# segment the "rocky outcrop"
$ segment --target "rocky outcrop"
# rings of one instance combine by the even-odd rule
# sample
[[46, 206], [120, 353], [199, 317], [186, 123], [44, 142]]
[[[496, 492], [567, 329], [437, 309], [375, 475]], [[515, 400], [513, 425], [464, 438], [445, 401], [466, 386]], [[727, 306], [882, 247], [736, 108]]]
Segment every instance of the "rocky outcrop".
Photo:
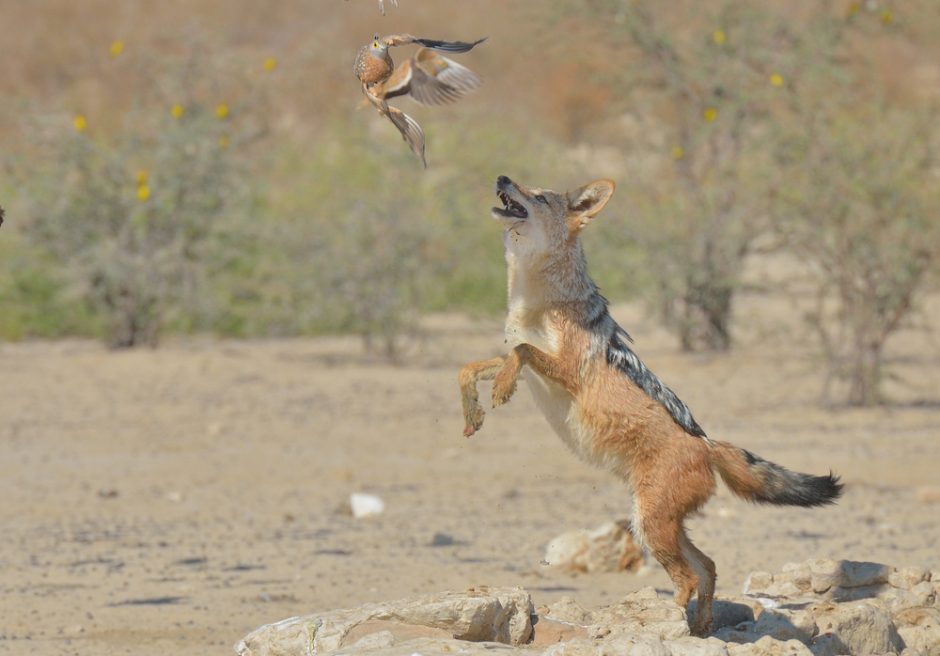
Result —
[[606, 523], [592, 530], [580, 530], [563, 533], [550, 541], [546, 548], [544, 560], [549, 566], [568, 571], [589, 573], [594, 572], [611, 572], [627, 570], [636, 571], [643, 563], [643, 551], [633, 539], [629, 522], [623, 521]]
[[450, 592], [363, 606], [357, 608], [291, 618], [256, 629], [237, 644], [235, 649], [239, 656], [278, 656], [334, 653], [360, 643], [360, 653], [372, 653], [372, 649], [386, 649], [396, 644], [416, 639], [448, 639], [467, 643], [490, 642], [519, 645], [529, 642], [532, 636], [531, 618], [534, 612], [529, 594], [518, 588], [481, 588], [459, 593]]
[[813, 560], [785, 566], [779, 574], [756, 572], [747, 577], [744, 596], [715, 601], [713, 635], [707, 638], [690, 637], [685, 612], [651, 588], [639, 589], [613, 605], [588, 610], [569, 597], [534, 611], [529, 594], [520, 588], [485, 588], [431, 595], [294, 618], [259, 628], [235, 645], [239, 656], [309, 656], [313, 654], [391, 656], [446, 654], [504, 654], [542, 656], [601, 656], [625, 654], [655, 656], [817, 656], [893, 654], [908, 656], [940, 656], [940, 574], [917, 568], [895, 568], [879, 564], [828, 560]]

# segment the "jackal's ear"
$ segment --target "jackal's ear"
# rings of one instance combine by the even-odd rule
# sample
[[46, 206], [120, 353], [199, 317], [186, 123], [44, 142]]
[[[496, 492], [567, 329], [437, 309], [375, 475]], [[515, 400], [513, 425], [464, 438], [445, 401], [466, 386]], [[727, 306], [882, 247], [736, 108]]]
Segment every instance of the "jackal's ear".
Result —
[[573, 229], [581, 229], [606, 206], [615, 191], [615, 183], [608, 179], [600, 179], [567, 193], [569, 217], [569, 223]]

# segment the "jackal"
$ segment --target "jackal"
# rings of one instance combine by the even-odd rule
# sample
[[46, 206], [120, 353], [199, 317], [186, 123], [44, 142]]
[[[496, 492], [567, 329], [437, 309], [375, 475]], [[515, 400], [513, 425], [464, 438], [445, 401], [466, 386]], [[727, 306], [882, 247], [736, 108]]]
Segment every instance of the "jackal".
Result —
[[636, 537], [664, 567], [675, 585], [675, 601], [686, 608], [697, 587], [698, 609], [691, 629], [699, 636], [709, 631], [716, 574], [714, 563], [693, 544], [684, 530], [684, 519], [702, 506], [715, 491], [715, 470], [734, 494], [753, 502], [810, 507], [832, 503], [843, 490], [836, 475], [814, 476], [790, 471], [731, 444], [709, 439], [686, 405], [650, 371], [630, 347], [631, 337], [609, 314], [607, 302], [589, 276], [579, 233], [606, 206], [616, 187], [611, 180], [599, 180], [567, 193], [524, 187], [501, 175], [495, 188], [503, 207], [494, 207], [491, 214], [505, 226], [503, 236], [508, 272], [508, 314], [505, 326], [506, 355], [465, 365], [459, 375], [467, 437], [481, 428], [484, 415], [477, 392], [477, 381], [493, 379], [492, 402], [494, 408], [507, 402], [515, 391], [518, 376], [524, 372], [538, 406], [559, 436], [580, 458], [614, 472], [628, 484], [633, 496], [632, 526]]

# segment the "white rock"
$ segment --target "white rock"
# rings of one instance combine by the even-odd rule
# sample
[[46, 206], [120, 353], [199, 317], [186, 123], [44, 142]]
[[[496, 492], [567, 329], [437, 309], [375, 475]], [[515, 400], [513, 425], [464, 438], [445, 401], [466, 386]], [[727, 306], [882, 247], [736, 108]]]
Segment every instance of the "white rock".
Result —
[[931, 577], [931, 572], [925, 568], [917, 567], [905, 567], [896, 569], [889, 574], [888, 581], [893, 587], [900, 588], [908, 590], [917, 585], [923, 582], [930, 581]]
[[812, 610], [818, 630], [817, 637], [812, 641], [813, 653], [817, 656], [835, 656], [843, 654], [886, 654], [899, 652], [904, 646], [888, 611], [880, 604], [869, 600], [840, 604], [829, 604]]
[[759, 571], [757, 572], [751, 572], [746, 579], [742, 590], [745, 595], [763, 595], [768, 588], [773, 584], [774, 578], [772, 574], [768, 572]]
[[898, 632], [907, 647], [925, 654], [932, 656], [940, 655], [940, 608], [911, 608], [895, 615], [895, 622], [898, 627]]
[[643, 562], [643, 551], [634, 541], [627, 522], [610, 522], [592, 530], [581, 530], [564, 533], [552, 539], [546, 547], [544, 562], [551, 567], [574, 572], [612, 572], [626, 570], [636, 570]]
[[727, 648], [730, 656], [814, 656], [808, 647], [798, 640], [779, 641], [766, 636], [754, 642], [742, 644], [728, 644]]
[[542, 656], [672, 656], [668, 647], [659, 639], [644, 635], [621, 635], [601, 640], [577, 639], [551, 646], [542, 652]]
[[640, 634], [651, 635], [661, 639], [675, 639], [690, 635], [685, 610], [680, 607], [671, 599], [659, 598], [654, 588], [646, 587], [632, 593], [623, 599], [620, 603], [599, 609], [591, 613], [591, 624], [587, 627], [588, 635], [594, 638], [605, 638]]
[[712, 637], [704, 639], [693, 637], [686, 637], [673, 640], [668, 640], [664, 642], [673, 656], [728, 656], [729, 652], [724, 642], [716, 638]]
[[[517, 645], [526, 643], [532, 635], [531, 616], [534, 612], [529, 594], [520, 588], [495, 588], [458, 592], [449, 592], [376, 604], [368, 604], [358, 608], [292, 618], [258, 628], [240, 641], [234, 649], [241, 656], [305, 656], [310, 651], [328, 653], [353, 644], [375, 633], [391, 632], [396, 644], [416, 638], [451, 638], [475, 642], [490, 641]], [[388, 640], [384, 637], [374, 638], [382, 644]]]
[[486, 642], [470, 642], [439, 638], [418, 638], [404, 642], [390, 645], [372, 645], [360, 642], [334, 652], [330, 652], [330, 656], [436, 656], [442, 654], [449, 654], [466, 656], [514, 655], [522, 652], [514, 647], [500, 643]]
[[350, 506], [353, 516], [357, 518], [362, 518], [379, 515], [383, 513], [385, 509], [385, 503], [381, 498], [375, 495], [364, 493], [352, 493], [350, 496]]

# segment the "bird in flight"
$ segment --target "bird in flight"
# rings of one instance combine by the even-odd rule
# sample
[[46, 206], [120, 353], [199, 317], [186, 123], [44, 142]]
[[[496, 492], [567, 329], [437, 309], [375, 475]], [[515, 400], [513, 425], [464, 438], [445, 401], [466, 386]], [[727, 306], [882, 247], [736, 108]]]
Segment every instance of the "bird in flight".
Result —
[[[424, 131], [416, 121], [396, 108], [388, 106], [387, 98], [409, 95], [421, 104], [431, 105], [451, 102], [479, 86], [479, 78], [470, 70], [435, 52], [464, 53], [483, 42], [485, 38], [472, 42], [451, 42], [420, 38], [409, 35], [395, 35], [383, 37], [375, 35], [371, 43], [360, 48], [354, 67], [354, 73], [361, 83], [363, 92], [369, 102], [395, 125], [408, 145], [426, 167]], [[424, 47], [413, 57], [396, 68], [388, 50], [392, 46], [419, 44]]]

